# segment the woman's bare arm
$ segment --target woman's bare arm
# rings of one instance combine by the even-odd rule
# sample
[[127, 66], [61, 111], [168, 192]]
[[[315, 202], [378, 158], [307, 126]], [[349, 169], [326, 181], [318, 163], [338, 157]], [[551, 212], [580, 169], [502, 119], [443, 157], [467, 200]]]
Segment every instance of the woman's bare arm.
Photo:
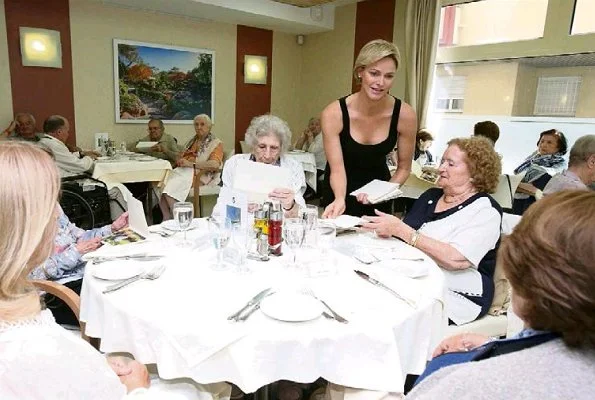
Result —
[[406, 103], [402, 104], [398, 123], [398, 127], [397, 156], [398, 157], [397, 170], [390, 180], [392, 182], [402, 184], [407, 180], [411, 171], [411, 165], [413, 158], [417, 128], [417, 120], [416, 114], [412, 107]]

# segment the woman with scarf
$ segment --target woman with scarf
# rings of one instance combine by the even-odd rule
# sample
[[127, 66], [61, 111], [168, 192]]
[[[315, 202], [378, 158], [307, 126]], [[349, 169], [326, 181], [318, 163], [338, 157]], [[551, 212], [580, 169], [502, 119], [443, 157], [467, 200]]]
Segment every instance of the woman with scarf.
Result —
[[525, 174], [514, 196], [513, 209], [514, 214], [521, 215], [530, 205], [543, 196], [542, 191], [553, 175], [562, 171], [565, 166], [565, 161], [564, 156], [567, 151], [567, 141], [563, 133], [555, 129], [551, 129], [541, 133], [537, 145], [537, 150], [524, 160], [514, 171], [516, 175], [523, 173]]
[[[223, 161], [223, 143], [211, 133], [212, 123], [208, 115], [204, 114], [199, 114], [194, 119], [194, 128], [196, 133], [194, 137], [189, 140], [179, 158], [176, 162], [177, 168], [174, 169], [164, 189], [160, 202], [160, 206], [164, 220], [171, 219], [173, 204], [178, 201], [185, 201], [191, 189], [194, 175], [194, 167], [203, 168], [220, 168]], [[200, 185], [217, 185], [220, 181], [220, 174], [216, 173], [206, 173], [201, 176]]]

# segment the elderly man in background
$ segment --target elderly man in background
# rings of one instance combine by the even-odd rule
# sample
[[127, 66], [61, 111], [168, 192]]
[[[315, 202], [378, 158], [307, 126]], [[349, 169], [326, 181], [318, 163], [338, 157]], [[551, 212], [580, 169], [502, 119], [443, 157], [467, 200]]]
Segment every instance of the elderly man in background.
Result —
[[39, 142], [39, 145], [46, 148], [51, 151], [58, 167], [61, 177], [67, 177], [92, 172], [94, 165], [94, 160], [92, 156], [81, 154], [71, 153], [66, 144], [69, 134], [70, 125], [67, 119], [58, 115], [54, 115], [47, 118], [44, 122], [43, 127], [45, 134]]
[[[134, 151], [150, 155], [151, 156], [169, 161], [174, 166], [176, 161], [179, 157], [182, 150], [183, 150], [177, 143], [174, 137], [166, 133], [163, 122], [159, 119], [151, 118], [148, 123], [148, 130], [149, 134], [136, 142]], [[139, 142], [159, 142], [150, 148], [138, 148], [137, 146]]]
[[595, 182], [595, 135], [586, 135], [579, 138], [575, 143], [570, 152], [569, 159], [568, 169], [553, 176], [543, 190], [543, 194], [547, 195], [564, 190], [589, 190], [588, 185], [593, 185]]
[[0, 138], [5, 138], [13, 140], [22, 140], [34, 142], [38, 142], [42, 138], [43, 134], [36, 132], [36, 121], [32, 114], [28, 113], [17, 113], [14, 120], [9, 125], [1, 134]]
[[[59, 171], [61, 178], [69, 177], [92, 172], [95, 164], [93, 156], [78, 152], [72, 153], [67, 147], [66, 142], [69, 136], [69, 123], [67, 119], [59, 115], [53, 115], [46, 119], [43, 126], [45, 134], [39, 142], [40, 146], [48, 150], [53, 156]], [[116, 218], [126, 211], [125, 206], [127, 198], [131, 198], [132, 194], [127, 188], [122, 185], [109, 189], [110, 205], [111, 215], [112, 219]]]

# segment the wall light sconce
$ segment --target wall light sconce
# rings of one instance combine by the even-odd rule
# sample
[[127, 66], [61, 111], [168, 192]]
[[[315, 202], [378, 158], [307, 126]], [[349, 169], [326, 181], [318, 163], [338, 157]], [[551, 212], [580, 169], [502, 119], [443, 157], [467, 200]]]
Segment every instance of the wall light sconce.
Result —
[[20, 37], [20, 42], [22, 61], [23, 66], [32, 66], [58, 68], [62, 68], [62, 58], [60, 32], [58, 31], [37, 28], [19, 27]]
[[261, 84], [266, 85], [267, 81], [267, 56], [244, 55], [244, 83], [253, 84]]

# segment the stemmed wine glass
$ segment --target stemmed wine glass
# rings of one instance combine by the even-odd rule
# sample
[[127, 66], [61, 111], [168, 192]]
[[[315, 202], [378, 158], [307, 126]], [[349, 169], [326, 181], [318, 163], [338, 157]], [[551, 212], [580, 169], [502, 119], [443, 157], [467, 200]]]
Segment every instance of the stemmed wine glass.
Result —
[[314, 274], [324, 275], [333, 272], [334, 262], [332, 258], [329, 254], [331, 249], [333, 248], [336, 236], [336, 228], [334, 224], [325, 222], [321, 222], [317, 227], [317, 243], [321, 256], [318, 271]]
[[283, 225], [283, 236], [285, 244], [292, 249], [293, 257], [292, 267], [297, 267], [296, 259], [297, 253], [297, 249], [302, 246], [304, 240], [305, 234], [305, 224], [303, 218], [285, 218]]
[[180, 230], [184, 232], [184, 237], [181, 246], [186, 248], [192, 244], [186, 239], [186, 233], [192, 222], [194, 213], [193, 204], [189, 202], [176, 202], [173, 206], [173, 213], [174, 219], [178, 222]]
[[210, 219], [209, 222], [209, 230], [210, 236], [214, 246], [217, 251], [217, 263], [212, 265], [213, 269], [218, 270], [223, 270], [226, 268], [223, 262], [223, 250], [227, 245], [230, 239], [231, 233], [231, 220], [227, 218], [222, 220]]
[[314, 247], [316, 240], [316, 230], [318, 222], [318, 207], [315, 205], [305, 205], [307, 206], [300, 209], [300, 215], [304, 221], [305, 227], [305, 237], [304, 241], [306, 246], [310, 246]]

